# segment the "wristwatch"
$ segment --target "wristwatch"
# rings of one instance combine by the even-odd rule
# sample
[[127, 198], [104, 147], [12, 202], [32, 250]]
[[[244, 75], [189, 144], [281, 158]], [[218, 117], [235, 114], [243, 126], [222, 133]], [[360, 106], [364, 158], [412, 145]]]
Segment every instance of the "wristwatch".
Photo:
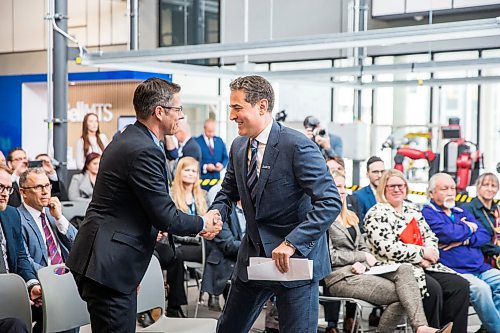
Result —
[[285, 238], [284, 243], [285, 245], [290, 247], [295, 250], [296, 250], [296, 247], [290, 242], [286, 239]]

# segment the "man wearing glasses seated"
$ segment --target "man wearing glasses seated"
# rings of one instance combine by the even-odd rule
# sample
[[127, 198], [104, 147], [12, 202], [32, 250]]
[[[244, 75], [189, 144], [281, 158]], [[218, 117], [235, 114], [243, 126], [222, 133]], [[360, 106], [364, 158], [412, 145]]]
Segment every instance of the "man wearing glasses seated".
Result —
[[18, 209], [21, 216], [21, 220], [23, 236], [30, 260], [37, 271], [41, 268], [50, 265], [60, 264], [65, 262], [77, 233], [76, 229], [62, 214], [61, 203], [57, 197], [51, 197], [51, 190], [52, 186], [49, 179], [46, 174], [45, 170], [41, 168], [32, 168], [22, 173], [19, 181], [20, 185], [20, 191], [23, 198], [24, 202]]

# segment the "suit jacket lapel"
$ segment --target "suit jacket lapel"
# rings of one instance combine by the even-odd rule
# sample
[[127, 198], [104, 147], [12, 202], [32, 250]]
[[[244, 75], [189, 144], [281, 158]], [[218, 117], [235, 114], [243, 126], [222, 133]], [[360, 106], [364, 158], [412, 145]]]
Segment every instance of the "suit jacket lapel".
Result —
[[348, 240], [354, 245], [356, 245], [355, 239], [354, 241], [351, 236], [351, 235], [347, 229], [346, 227], [345, 227], [340, 223], [336, 221], [333, 224], [333, 226], [337, 228], [343, 232]]
[[260, 200], [266, 183], [272, 170], [274, 169], [276, 159], [278, 155], [279, 151], [276, 147], [279, 141], [280, 127], [277, 123], [273, 121], [273, 123], [264, 153], [261, 165], [259, 177], [257, 184], [256, 203], [256, 210], [259, 205]]
[[33, 218], [33, 217], [24, 206], [23, 204], [21, 207], [20, 205], [20, 211], [22, 216], [26, 221], [28, 225], [32, 230], [34, 234], [35, 234], [38, 241], [38, 246], [42, 251], [42, 255], [46, 263], [48, 263], [48, 259], [47, 255], [46, 246], [43, 239], [39, 229], [38, 226]]

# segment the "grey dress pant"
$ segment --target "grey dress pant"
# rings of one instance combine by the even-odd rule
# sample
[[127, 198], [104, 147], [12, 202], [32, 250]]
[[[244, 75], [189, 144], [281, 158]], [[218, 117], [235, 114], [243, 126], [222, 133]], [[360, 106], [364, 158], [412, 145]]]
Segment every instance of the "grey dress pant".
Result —
[[389, 332], [394, 332], [396, 326], [402, 322], [406, 313], [414, 332], [420, 326], [427, 326], [427, 321], [425, 315], [418, 285], [413, 273], [411, 265], [407, 264], [402, 264], [395, 272], [387, 273], [379, 276], [373, 275], [361, 274], [347, 277], [335, 283], [329, 287], [330, 294], [336, 297], [344, 297], [360, 299], [378, 305], [387, 305], [386, 310], [382, 314], [377, 331], [382, 333]]

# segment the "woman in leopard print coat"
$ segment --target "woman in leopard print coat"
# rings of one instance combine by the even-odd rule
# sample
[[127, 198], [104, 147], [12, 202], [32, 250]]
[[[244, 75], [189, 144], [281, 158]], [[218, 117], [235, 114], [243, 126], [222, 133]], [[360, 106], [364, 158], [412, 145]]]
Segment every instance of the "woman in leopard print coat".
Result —
[[[393, 169], [385, 172], [380, 181], [377, 191], [377, 199], [378, 203], [367, 212], [364, 222], [367, 235], [367, 245], [378, 261], [385, 263], [408, 263], [412, 264], [415, 277], [420, 288], [425, 313], [430, 326], [439, 327], [442, 323], [454, 321], [453, 332], [467, 332], [467, 313], [469, 302], [469, 287], [467, 281], [459, 276], [451, 269], [437, 262], [439, 258], [438, 240], [415, 205], [405, 201], [409, 184], [401, 172]], [[420, 232], [414, 232], [414, 239], [421, 239], [421, 245], [401, 241], [400, 236], [414, 218]]]

